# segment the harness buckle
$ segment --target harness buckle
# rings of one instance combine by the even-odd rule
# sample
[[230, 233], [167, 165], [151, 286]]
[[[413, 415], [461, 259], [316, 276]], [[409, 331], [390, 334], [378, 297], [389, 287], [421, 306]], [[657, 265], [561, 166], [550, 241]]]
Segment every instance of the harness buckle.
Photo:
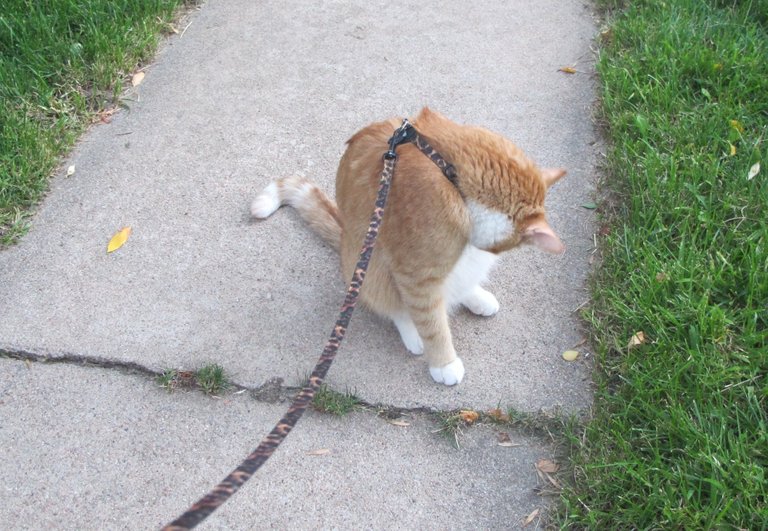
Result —
[[415, 129], [406, 117], [402, 124], [393, 134], [389, 141], [389, 150], [384, 155], [384, 159], [393, 159], [397, 157], [395, 150], [396, 147], [407, 142], [414, 142], [416, 138], [416, 133]]

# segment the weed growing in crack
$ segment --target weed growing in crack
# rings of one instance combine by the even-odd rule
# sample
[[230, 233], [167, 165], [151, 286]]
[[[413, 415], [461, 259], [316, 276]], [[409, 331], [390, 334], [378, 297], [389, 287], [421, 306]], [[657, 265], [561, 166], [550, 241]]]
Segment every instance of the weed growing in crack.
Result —
[[477, 413], [471, 410], [454, 410], [456, 411], [440, 412], [435, 414], [436, 421], [440, 427], [433, 433], [441, 433], [450, 440], [457, 449], [460, 448], [459, 437], [462, 433], [462, 428], [473, 424], [477, 419]]
[[197, 387], [196, 377], [196, 373], [191, 371], [187, 371], [172, 369], [166, 369], [156, 378], [160, 386], [167, 390], [169, 393], [181, 389], [193, 389]]
[[175, 391], [176, 387], [176, 379], [179, 371], [172, 369], [166, 369], [157, 377], [157, 381], [161, 387], [165, 389], [169, 392]]
[[229, 384], [226, 380], [223, 367], [217, 364], [211, 364], [203, 367], [196, 372], [195, 377], [197, 384], [202, 390], [205, 393], [211, 395], [216, 394], [228, 388]]
[[343, 393], [328, 388], [324, 383], [317, 391], [314, 397], [312, 404], [314, 408], [319, 411], [339, 416], [345, 415], [359, 408], [361, 403], [360, 399], [347, 390]]

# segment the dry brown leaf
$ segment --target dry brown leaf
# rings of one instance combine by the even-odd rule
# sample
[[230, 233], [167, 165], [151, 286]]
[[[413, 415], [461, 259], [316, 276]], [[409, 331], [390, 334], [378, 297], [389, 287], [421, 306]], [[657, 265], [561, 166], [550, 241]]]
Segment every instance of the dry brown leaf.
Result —
[[113, 236], [108, 243], [107, 253], [111, 253], [123, 246], [126, 242], [131, 233], [132, 228], [128, 226], [123, 228], [113, 235]]
[[331, 451], [330, 449], [326, 448], [320, 448], [322, 449], [318, 449], [307, 452], [307, 455], [316, 456], [326, 455], [330, 453]]
[[133, 87], [135, 87], [139, 85], [143, 80], [145, 76], [145, 73], [140, 71], [141, 72], [136, 72], [132, 77], [132, 78], [131, 82]]
[[575, 68], [569, 66], [563, 67], [562, 67], [557, 70], [567, 74], [574, 74], [577, 72]]
[[522, 445], [511, 441], [510, 435], [506, 432], [498, 432], [497, 437], [498, 445], [504, 447], [518, 447]]
[[540, 458], [542, 459], [537, 460], [536, 465], [536, 469], [542, 472], [547, 473], [556, 473], [559, 469], [559, 465], [553, 461], [548, 459]]
[[406, 427], [410, 426], [410, 423], [406, 421], [398, 419], [395, 419], [386, 421], [390, 424], [394, 426], [401, 427]]
[[510, 418], [508, 414], [504, 413], [500, 408], [495, 408], [488, 411], [487, 415], [497, 422], [509, 422]]
[[643, 331], [638, 331], [632, 336], [627, 346], [628, 349], [631, 349], [645, 343], [646, 339]]
[[112, 107], [102, 111], [97, 114], [98, 119], [103, 123], [111, 123], [111, 116], [117, 111], [117, 107]]
[[471, 424], [477, 421], [479, 417], [479, 413], [475, 411], [471, 410], [462, 410], [459, 414], [462, 420], [467, 424]]
[[538, 517], [540, 513], [540, 509], [537, 508], [528, 515], [523, 522], [523, 527], [525, 527], [529, 525]]

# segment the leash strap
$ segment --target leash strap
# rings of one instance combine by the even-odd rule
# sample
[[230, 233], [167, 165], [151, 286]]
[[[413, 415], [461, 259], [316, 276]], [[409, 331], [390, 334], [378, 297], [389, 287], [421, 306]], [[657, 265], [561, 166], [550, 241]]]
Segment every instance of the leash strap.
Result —
[[[438, 165], [449, 180], [455, 183], [455, 171], [416, 131], [406, 118], [389, 140], [389, 149], [384, 156], [384, 166], [380, 180], [375, 206], [356, 266], [337, 320], [329, 339], [306, 385], [294, 399], [285, 415], [247, 458], [213, 489], [178, 518], [164, 527], [162, 531], [178, 531], [192, 529], [231, 497], [268, 459], [296, 425], [320, 388], [344, 337], [359, 296], [384, 214], [384, 210], [397, 160], [396, 147], [404, 142], [413, 142], [426, 155]], [[446, 168], [452, 172], [453, 180], [446, 172]]]

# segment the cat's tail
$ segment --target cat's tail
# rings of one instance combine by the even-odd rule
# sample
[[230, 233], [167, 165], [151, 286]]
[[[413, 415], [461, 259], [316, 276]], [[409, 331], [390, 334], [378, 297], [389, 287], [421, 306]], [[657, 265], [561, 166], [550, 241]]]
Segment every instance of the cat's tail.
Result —
[[256, 218], [267, 218], [281, 206], [289, 205], [295, 208], [311, 228], [338, 251], [340, 247], [341, 233], [341, 225], [339, 213], [336, 203], [314, 184], [306, 178], [297, 176], [292, 176], [279, 179], [269, 184], [253, 201], [251, 205], [251, 215]]

